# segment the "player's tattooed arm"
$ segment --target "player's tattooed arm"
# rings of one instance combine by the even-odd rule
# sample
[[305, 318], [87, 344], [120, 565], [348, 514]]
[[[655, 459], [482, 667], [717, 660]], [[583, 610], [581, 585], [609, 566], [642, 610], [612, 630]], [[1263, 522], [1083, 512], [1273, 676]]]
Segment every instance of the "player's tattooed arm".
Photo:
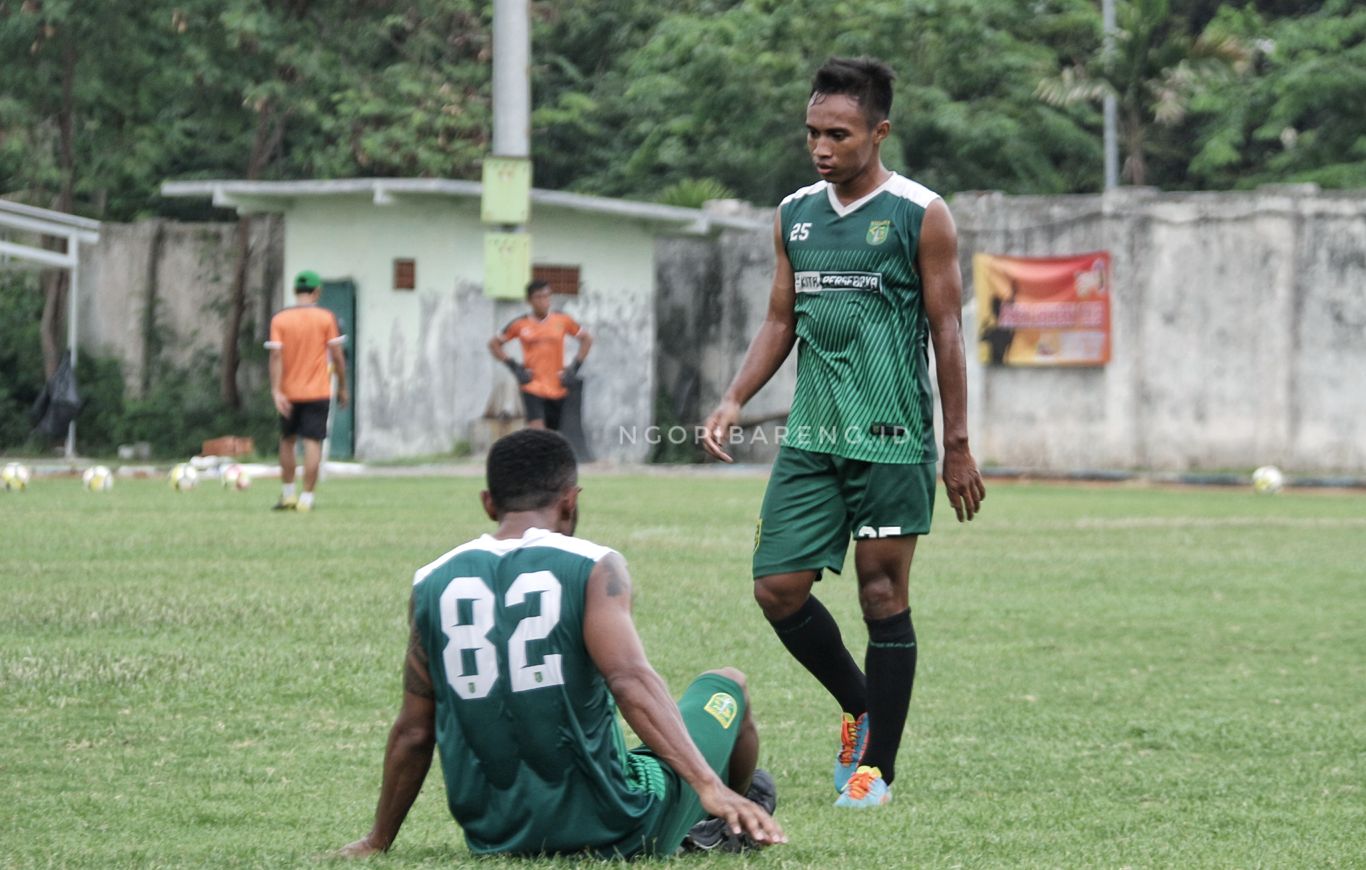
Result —
[[405, 658], [403, 681], [405, 691], [426, 699], [435, 699], [435, 694], [430, 677], [427, 654], [423, 645], [413, 617], [413, 604], [410, 600], [409, 615], [410, 636]]
[[632, 584], [623, 558], [617, 554], [613, 553], [601, 560], [598, 565], [598, 570], [603, 571], [605, 582], [605, 592], [610, 597], [630, 596], [632, 592]]

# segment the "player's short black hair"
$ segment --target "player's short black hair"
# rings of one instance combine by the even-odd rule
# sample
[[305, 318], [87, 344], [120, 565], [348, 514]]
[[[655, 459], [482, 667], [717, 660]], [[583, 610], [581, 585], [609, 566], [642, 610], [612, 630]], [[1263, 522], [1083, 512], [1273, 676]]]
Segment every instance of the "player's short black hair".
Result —
[[550, 287], [549, 281], [541, 279], [534, 279], [526, 286], [526, 298], [529, 298], [537, 292], [542, 289]]
[[486, 464], [486, 479], [489, 493], [496, 509], [501, 512], [536, 510], [550, 505], [569, 487], [577, 482], [577, 463], [569, 442], [556, 431], [539, 429], [523, 429], [498, 439], [489, 451]]
[[892, 105], [894, 72], [886, 63], [871, 57], [849, 58], [831, 57], [813, 76], [810, 96], [823, 95], [847, 95], [858, 102], [869, 121], [869, 127], [874, 126], [889, 117]]

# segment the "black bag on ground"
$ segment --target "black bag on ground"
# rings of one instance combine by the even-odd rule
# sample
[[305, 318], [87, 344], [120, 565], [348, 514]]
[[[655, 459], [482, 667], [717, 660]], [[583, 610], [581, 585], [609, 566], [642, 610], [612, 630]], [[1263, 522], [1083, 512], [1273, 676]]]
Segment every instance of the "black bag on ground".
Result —
[[81, 402], [72, 365], [70, 351], [65, 351], [56, 370], [36, 399], [30, 411], [30, 419], [34, 423], [36, 431], [51, 439], [65, 437], [69, 426], [79, 413]]

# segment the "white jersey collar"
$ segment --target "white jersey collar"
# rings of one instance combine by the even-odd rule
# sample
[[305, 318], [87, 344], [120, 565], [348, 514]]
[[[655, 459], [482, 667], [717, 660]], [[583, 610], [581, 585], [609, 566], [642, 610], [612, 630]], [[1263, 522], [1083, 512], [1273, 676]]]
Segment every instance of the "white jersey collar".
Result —
[[856, 211], [871, 200], [886, 190], [901, 176], [893, 170], [885, 181], [872, 191], [861, 198], [847, 205], [841, 203], [835, 191], [835, 185], [827, 183], [827, 194], [829, 203], [837, 215], [842, 218]]

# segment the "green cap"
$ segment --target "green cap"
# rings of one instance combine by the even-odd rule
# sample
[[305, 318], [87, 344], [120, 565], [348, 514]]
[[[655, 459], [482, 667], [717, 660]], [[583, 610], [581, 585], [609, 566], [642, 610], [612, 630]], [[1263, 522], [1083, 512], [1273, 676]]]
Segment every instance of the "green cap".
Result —
[[298, 273], [296, 277], [294, 286], [296, 291], [312, 292], [321, 286], [321, 279], [317, 272], [310, 270], [305, 270]]

